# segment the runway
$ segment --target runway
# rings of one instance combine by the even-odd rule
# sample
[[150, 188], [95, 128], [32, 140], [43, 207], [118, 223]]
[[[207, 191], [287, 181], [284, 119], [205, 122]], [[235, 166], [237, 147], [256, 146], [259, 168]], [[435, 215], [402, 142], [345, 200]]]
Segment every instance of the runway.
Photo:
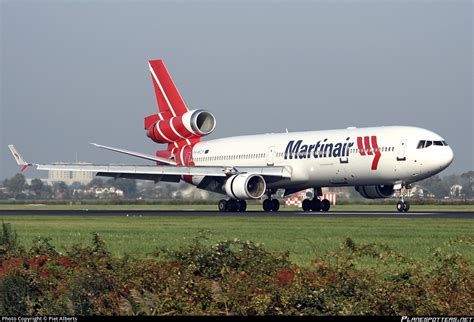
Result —
[[216, 211], [196, 211], [191, 209], [178, 211], [170, 210], [159, 211], [157, 210], [92, 210], [84, 209], [82, 210], [0, 210], [0, 216], [15, 215], [63, 216], [158, 216], [181, 217], [292, 217], [297, 218], [301, 217], [330, 218], [356, 218], [358, 217], [365, 218], [429, 218], [462, 219], [474, 219], [474, 212], [411, 212], [407, 213], [389, 212], [320, 212], [316, 213], [310, 212], [303, 212], [281, 211], [276, 213], [259, 211], [255, 211], [227, 213], [223, 213]]

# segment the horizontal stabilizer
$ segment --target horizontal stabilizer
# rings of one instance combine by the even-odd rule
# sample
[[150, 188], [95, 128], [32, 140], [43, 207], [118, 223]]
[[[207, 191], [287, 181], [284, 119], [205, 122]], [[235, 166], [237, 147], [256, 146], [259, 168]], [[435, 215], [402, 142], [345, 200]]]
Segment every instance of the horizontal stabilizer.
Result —
[[150, 155], [132, 151], [101, 145], [94, 143], [90, 143], [93, 145], [100, 148], [116, 152], [133, 156], [144, 159], [161, 163], [170, 165], [174, 165], [178, 164], [175, 161], [168, 159]]

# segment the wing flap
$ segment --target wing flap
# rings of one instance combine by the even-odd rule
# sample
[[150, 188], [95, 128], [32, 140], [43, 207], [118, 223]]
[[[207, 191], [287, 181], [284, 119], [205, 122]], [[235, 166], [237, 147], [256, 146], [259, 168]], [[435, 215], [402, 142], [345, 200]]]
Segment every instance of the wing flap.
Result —
[[117, 178], [137, 179], [140, 180], [150, 180], [155, 182], [156, 183], [161, 181], [168, 182], [173, 182], [177, 183], [181, 180], [181, 176], [176, 175], [172, 175], [150, 174], [139, 174], [117, 173], [109, 172], [107, 173], [103, 172], [99, 172], [95, 175], [99, 176]]

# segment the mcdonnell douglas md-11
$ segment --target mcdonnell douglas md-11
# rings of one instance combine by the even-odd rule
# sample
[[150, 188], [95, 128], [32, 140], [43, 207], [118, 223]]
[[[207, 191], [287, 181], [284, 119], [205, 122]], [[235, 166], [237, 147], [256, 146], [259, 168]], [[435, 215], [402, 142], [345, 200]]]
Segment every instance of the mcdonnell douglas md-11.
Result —
[[442, 137], [428, 130], [416, 127], [396, 126], [357, 128], [351, 127], [346, 129], [238, 136], [205, 141], [200, 139], [215, 130], [216, 120], [212, 113], [201, 109], [189, 110], [169, 74], [162, 60], [151, 60], [149, 66], [158, 106], [158, 113], [145, 117], [144, 126], [147, 136], [156, 143], [167, 145], [165, 149], [159, 150], [153, 155], [136, 152], [92, 143], [97, 147], [152, 161], [150, 165], [42, 164], [30, 164], [23, 159], [13, 145], [8, 145], [22, 171], [28, 166], [33, 165], [39, 170], [54, 170], [95, 172], [98, 176], [172, 182], [185, 181], [201, 189], [222, 194], [229, 198], [218, 201], [218, 210], [228, 212], [245, 211], [247, 206], [246, 200], [264, 198], [263, 210], [278, 212], [280, 205], [279, 200], [273, 197], [279, 189], [284, 189], [284, 196], [289, 195], [304, 189], [314, 188], [314, 197], [303, 201], [302, 206], [304, 211], [328, 211], [331, 203], [322, 197], [322, 187], [353, 186], [363, 197], [371, 199], [391, 197], [396, 191], [400, 191], [400, 199], [397, 203], [397, 211], [404, 212], [409, 211], [409, 204], [404, 198], [405, 191], [414, 182], [433, 176], [449, 166], [453, 159], [453, 151]]

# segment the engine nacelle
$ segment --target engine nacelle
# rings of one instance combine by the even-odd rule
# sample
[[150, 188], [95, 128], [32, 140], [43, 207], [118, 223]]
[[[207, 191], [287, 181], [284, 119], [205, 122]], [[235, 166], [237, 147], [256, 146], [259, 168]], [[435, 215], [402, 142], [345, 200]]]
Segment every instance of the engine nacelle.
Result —
[[365, 198], [371, 199], [388, 198], [392, 196], [394, 192], [394, 186], [392, 185], [376, 185], [372, 186], [356, 186], [355, 189]]
[[157, 143], [170, 143], [186, 139], [201, 137], [209, 134], [214, 130], [216, 123], [214, 115], [208, 111], [202, 110], [191, 110], [180, 116], [173, 117], [165, 120], [160, 120], [156, 114], [145, 118], [145, 124], [147, 136]]
[[239, 200], [252, 199], [257, 199], [263, 196], [266, 190], [266, 183], [264, 179], [261, 175], [251, 174], [242, 174], [238, 175], [234, 175], [228, 178], [225, 184], [225, 191], [227, 195], [231, 197]]

